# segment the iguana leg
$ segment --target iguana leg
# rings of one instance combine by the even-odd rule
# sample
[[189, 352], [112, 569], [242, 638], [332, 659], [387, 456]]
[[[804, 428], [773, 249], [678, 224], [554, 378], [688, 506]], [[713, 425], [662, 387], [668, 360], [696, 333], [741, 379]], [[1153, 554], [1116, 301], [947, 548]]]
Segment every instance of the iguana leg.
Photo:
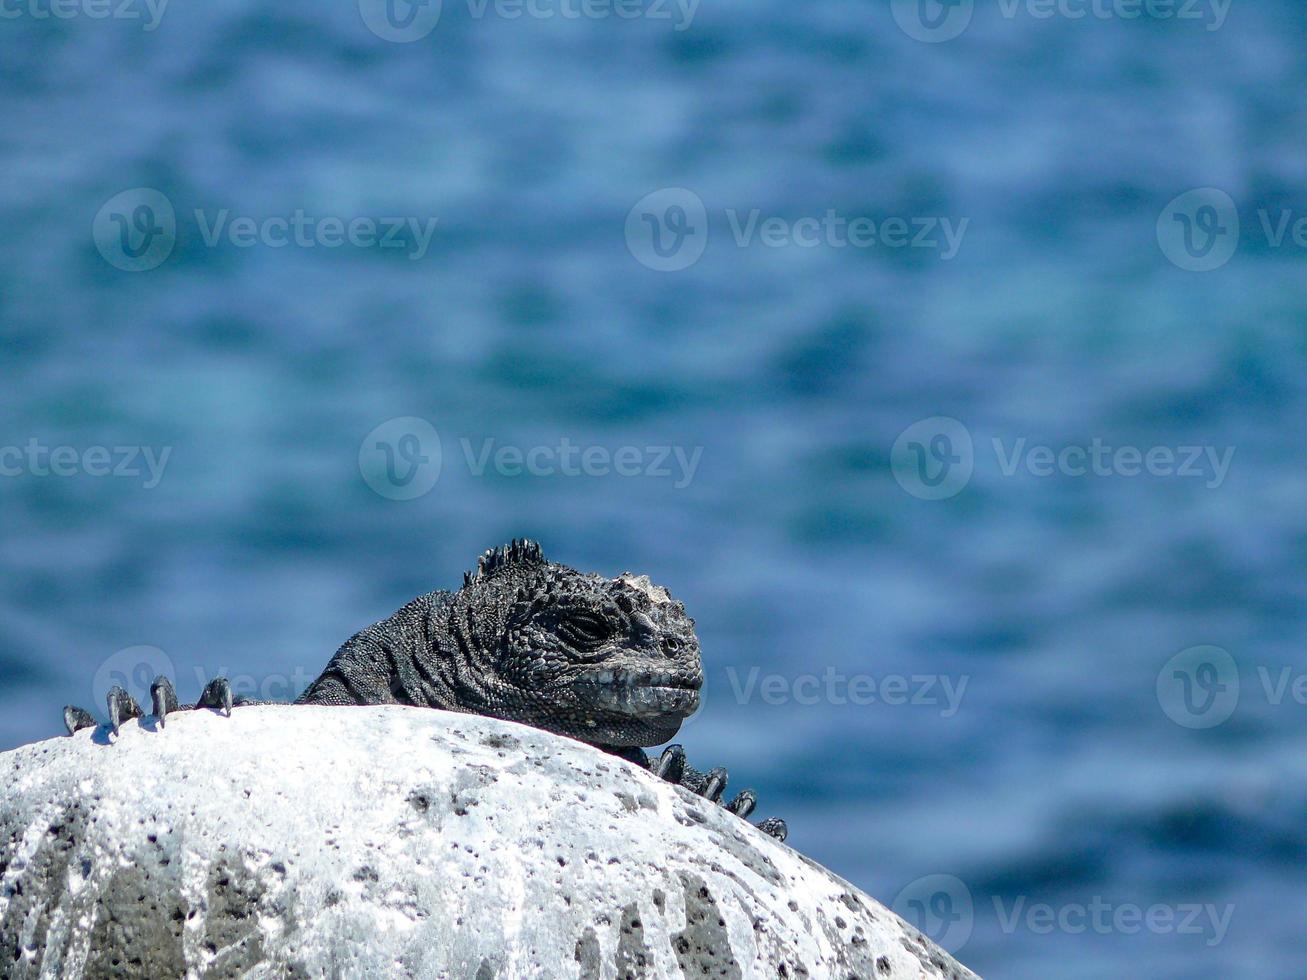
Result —
[[[681, 745], [675, 744], [667, 747], [656, 760], [650, 760], [645, 763], [646, 767], [663, 779], [686, 788], [716, 803], [720, 802], [728, 781], [728, 772], [723, 768], [716, 768], [707, 773], [701, 773], [686, 764], [685, 751]], [[722, 804], [726, 810], [746, 819], [756, 807], [756, 793], [747, 789], [739, 793], [729, 804]], [[760, 830], [781, 841], [786, 839], [789, 830], [784, 820], [773, 817], [765, 820], [756, 825]]]

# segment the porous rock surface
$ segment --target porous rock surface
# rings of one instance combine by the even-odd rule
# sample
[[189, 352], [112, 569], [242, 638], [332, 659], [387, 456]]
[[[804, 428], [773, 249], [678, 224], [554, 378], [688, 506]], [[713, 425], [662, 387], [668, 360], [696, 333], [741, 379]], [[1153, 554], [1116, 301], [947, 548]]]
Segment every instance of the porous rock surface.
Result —
[[974, 976], [914, 929], [852, 886], [713, 805], [586, 745], [512, 723], [424, 708], [272, 706], [238, 708], [229, 719], [208, 711], [178, 713], [160, 731], [151, 718], [127, 723], [111, 745], [102, 727], [0, 753], [0, 977], [439, 977], [443, 978], [856, 977], [878, 980]]

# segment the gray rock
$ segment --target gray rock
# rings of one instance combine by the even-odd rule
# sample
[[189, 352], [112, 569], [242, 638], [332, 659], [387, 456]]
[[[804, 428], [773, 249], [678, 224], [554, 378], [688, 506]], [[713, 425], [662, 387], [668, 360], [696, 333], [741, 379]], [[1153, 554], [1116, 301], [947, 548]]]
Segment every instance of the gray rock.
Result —
[[913, 928], [852, 886], [713, 805], [583, 744], [511, 723], [412, 707], [239, 707], [229, 719], [207, 711], [180, 713], [159, 731], [151, 718], [128, 723], [112, 745], [101, 728], [0, 753], [0, 977], [293, 977], [606, 978], [640, 976], [935, 978], [975, 977]]

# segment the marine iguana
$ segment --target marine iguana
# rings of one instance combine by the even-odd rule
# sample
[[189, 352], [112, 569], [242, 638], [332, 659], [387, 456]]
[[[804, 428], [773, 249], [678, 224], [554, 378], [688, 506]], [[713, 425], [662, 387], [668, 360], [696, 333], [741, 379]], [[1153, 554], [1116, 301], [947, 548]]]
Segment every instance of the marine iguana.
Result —
[[[683, 747], [672, 744], [653, 760], [642, 749], [669, 741], [698, 706], [704, 674], [694, 621], [666, 589], [629, 572], [610, 580], [549, 561], [535, 541], [515, 540], [507, 546], [485, 552], [457, 592], [436, 591], [414, 599], [391, 616], [353, 635], [294, 703], [313, 705], [401, 704], [492, 716], [572, 737], [630, 761], [719, 804], [729, 777], [722, 767], [703, 773], [687, 765]], [[170, 711], [210, 708], [230, 714], [232, 707], [262, 703], [233, 696], [227, 678], [211, 679], [195, 705], [181, 705], [170, 680], [161, 674], [151, 685], [152, 708], [162, 728]], [[142, 716], [142, 709], [126, 690], [115, 685], [106, 698], [111, 730], [117, 735], [121, 721]], [[68, 705], [63, 714], [69, 734], [97, 724], [85, 709]], [[744, 819], [756, 808], [756, 794], [746, 789], [724, 807]], [[757, 826], [782, 841], [788, 832], [784, 820], [769, 818]]]

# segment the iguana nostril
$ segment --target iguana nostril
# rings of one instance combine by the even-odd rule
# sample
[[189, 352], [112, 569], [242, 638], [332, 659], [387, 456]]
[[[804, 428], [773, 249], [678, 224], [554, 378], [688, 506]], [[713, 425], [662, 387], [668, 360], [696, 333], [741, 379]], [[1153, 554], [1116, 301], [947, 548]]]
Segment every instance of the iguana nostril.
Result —
[[641, 612], [634, 612], [631, 617], [634, 638], [646, 646], [653, 645], [658, 635], [658, 628], [646, 614]]

